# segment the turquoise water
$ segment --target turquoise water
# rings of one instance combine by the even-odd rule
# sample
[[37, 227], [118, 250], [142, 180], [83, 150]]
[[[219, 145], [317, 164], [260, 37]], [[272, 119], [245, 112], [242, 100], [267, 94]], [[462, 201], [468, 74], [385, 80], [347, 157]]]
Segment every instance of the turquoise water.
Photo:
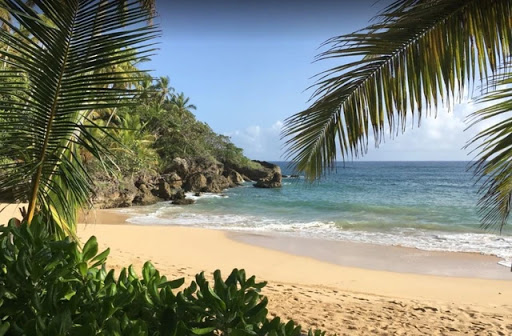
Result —
[[[153, 206], [130, 209], [132, 217], [129, 221], [139, 224], [183, 225], [242, 231], [271, 232], [280, 234], [313, 237], [322, 239], [355, 241], [389, 245], [398, 245], [430, 250], [473, 252], [494, 255], [507, 259], [512, 258], [512, 237], [508, 228], [502, 236], [480, 229], [476, 205], [478, 200], [477, 187], [466, 162], [351, 162], [344, 165], [340, 163], [336, 170], [319, 181], [312, 184], [301, 178], [284, 179], [282, 189], [263, 189], [253, 188], [251, 183], [225, 191], [223, 195], [207, 194], [198, 198], [194, 205], [183, 207], [175, 206], [165, 202]], [[285, 163], [279, 162], [285, 175], [291, 174]]]

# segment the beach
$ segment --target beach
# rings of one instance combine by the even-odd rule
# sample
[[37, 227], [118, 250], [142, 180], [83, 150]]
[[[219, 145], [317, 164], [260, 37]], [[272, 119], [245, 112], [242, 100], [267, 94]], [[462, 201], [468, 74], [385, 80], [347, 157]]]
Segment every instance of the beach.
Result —
[[[474, 277], [468, 277], [419, 274], [412, 268], [407, 270], [407, 262], [397, 262], [419, 253], [413, 249], [398, 248], [401, 253], [394, 252], [392, 247], [379, 247], [361, 244], [347, 245], [337, 241], [338, 247], [321, 242], [308, 242], [292, 237], [277, 237], [178, 226], [136, 225], [124, 223], [128, 217], [117, 210], [97, 210], [82, 218], [78, 230], [80, 239], [84, 242], [93, 235], [98, 238], [100, 249], [111, 248], [108, 266], [118, 270], [131, 264], [140, 272], [142, 266], [148, 259], [168, 278], [184, 277], [190, 281], [196, 273], [203, 271], [208, 274], [219, 268], [226, 277], [233, 268], [244, 268], [249, 275], [256, 275], [257, 280], [269, 282], [261, 293], [270, 297], [269, 310], [271, 315], [294, 320], [306, 328], [321, 328], [330, 334], [347, 335], [468, 335], [512, 335], [512, 274], [502, 267], [502, 279], [492, 279], [492, 272], [483, 279], [479, 270], [484, 264], [491, 271], [496, 258], [465, 253], [446, 253], [423, 259], [425, 270], [444, 272], [445, 267], [436, 264], [454, 265], [464, 260], [468, 263], [460, 269], [471, 268], [474, 260]], [[337, 253], [343, 253], [359, 263], [366, 260], [365, 268], [344, 265], [338, 260], [325, 261], [318, 243]], [[1, 223], [18, 214], [15, 206], [10, 205], [0, 215]], [[402, 272], [378, 270], [384, 264], [391, 265], [401, 263]], [[371, 263], [366, 259], [376, 259], [379, 263]], [[296, 250], [297, 245], [303, 246], [302, 252]], [[276, 243], [280, 245], [280, 250], [274, 247]]]
[[[479, 274], [477, 265], [474, 277], [443, 276], [420, 274], [412, 272], [394, 272], [345, 266], [321, 260], [321, 256], [311, 257], [284, 252], [270, 247], [257, 246], [250, 234], [176, 226], [131, 225], [123, 222], [123, 215], [114, 210], [99, 210], [87, 218], [88, 224], [79, 226], [79, 235], [83, 241], [95, 234], [103, 248], [110, 247], [109, 266], [119, 269], [132, 263], [139, 271], [146, 260], [151, 260], [161, 272], [171, 278], [184, 277], [189, 279], [198, 272], [210, 273], [219, 268], [226, 277], [233, 268], [244, 268], [248, 274], [256, 275], [257, 279], [270, 282], [261, 292], [270, 298], [269, 310], [271, 314], [294, 320], [306, 328], [321, 328], [331, 334], [346, 335], [364, 335], [373, 333], [383, 335], [455, 335], [459, 334], [482, 335], [512, 335], [512, 275], [506, 268], [500, 267], [506, 280], [478, 278]], [[456, 253], [445, 253], [442, 259], [436, 258], [424, 265], [424, 269], [432, 269], [433, 263], [438, 263], [443, 259], [446, 264], [459, 262], [458, 258], [473, 259], [478, 266], [486, 258], [486, 263], [492, 270], [494, 261], [493, 257]], [[393, 256], [381, 254], [372, 256], [393, 265], [396, 261]], [[307, 245], [302, 249], [309, 250]]]

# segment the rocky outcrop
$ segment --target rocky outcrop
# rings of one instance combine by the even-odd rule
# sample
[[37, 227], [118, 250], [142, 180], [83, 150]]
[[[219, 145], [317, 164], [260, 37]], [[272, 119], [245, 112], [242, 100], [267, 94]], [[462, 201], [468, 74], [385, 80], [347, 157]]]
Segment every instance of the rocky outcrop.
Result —
[[120, 182], [112, 179], [100, 178], [98, 182], [93, 200], [97, 207], [102, 208], [125, 207], [133, 205], [148, 205], [163, 200], [170, 201], [174, 204], [184, 205], [193, 203], [193, 200], [186, 199], [185, 192], [193, 192], [198, 193], [205, 192], [222, 193], [225, 189], [238, 186], [248, 181], [256, 181], [254, 187], [269, 188], [276, 188], [281, 187], [281, 169], [276, 165], [262, 161], [254, 161], [248, 166], [240, 167], [232, 165], [225, 165], [214, 160], [206, 158], [185, 159], [175, 158], [169, 167], [164, 170], [164, 174], [155, 176], [141, 176], [131, 180], [127, 179]]
[[128, 207], [132, 205], [134, 199], [138, 193], [138, 189], [133, 182], [125, 181], [119, 181], [112, 178], [106, 178], [96, 182], [96, 189], [93, 198], [94, 204], [99, 208], [111, 208]]
[[206, 191], [207, 187], [207, 179], [203, 174], [198, 172], [193, 174], [188, 177], [184, 187], [186, 192], [187, 191], [198, 192], [202, 192]]
[[258, 180], [254, 185], [255, 187], [262, 188], [280, 188], [282, 185], [282, 176], [280, 167], [275, 165], [271, 165], [274, 167], [270, 168], [267, 168], [271, 170], [268, 177]]
[[241, 174], [236, 171], [232, 169], [228, 169], [224, 171], [224, 177], [226, 177], [231, 187], [242, 185], [246, 180]]

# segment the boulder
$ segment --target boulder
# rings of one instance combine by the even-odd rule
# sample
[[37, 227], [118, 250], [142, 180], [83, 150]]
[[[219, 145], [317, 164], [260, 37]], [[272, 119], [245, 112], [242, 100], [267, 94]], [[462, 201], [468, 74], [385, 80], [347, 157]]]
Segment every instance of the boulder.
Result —
[[178, 173], [174, 172], [170, 172], [172, 173], [165, 174], [160, 177], [163, 179], [169, 184], [170, 188], [181, 188], [183, 184], [183, 180]]
[[167, 174], [174, 172], [182, 178], [185, 178], [189, 173], [189, 164], [187, 160], [185, 159], [180, 158], [176, 158], [172, 160], [171, 165], [163, 172]]
[[281, 174], [276, 173], [271, 177], [267, 178], [258, 180], [254, 185], [254, 187], [261, 188], [280, 188], [282, 185], [282, 181]]
[[138, 192], [134, 198], [132, 202], [133, 204], [138, 205], [150, 205], [155, 203], [159, 201], [159, 198], [154, 195], [149, 187], [145, 184], [140, 184], [138, 187]]
[[181, 199], [179, 199], [172, 201], [172, 204], [179, 205], [189, 205], [194, 203], [194, 200], [185, 198]]
[[128, 207], [131, 206], [134, 199], [138, 194], [138, 190], [135, 186], [132, 180], [119, 182], [121, 181], [107, 179], [96, 183], [92, 201], [99, 209], [110, 208]]
[[265, 180], [270, 180], [274, 179], [274, 175], [277, 174], [281, 177], [281, 171], [280, 167], [274, 164], [264, 161], [253, 160], [250, 165], [240, 166], [235, 166], [227, 167], [233, 169], [250, 180], [254, 181]]
[[201, 191], [216, 193], [220, 193], [225, 189], [229, 188], [230, 187], [230, 183], [228, 179], [224, 176], [222, 175], [212, 174], [208, 174], [206, 178], [207, 182], [205, 188]]
[[190, 176], [189, 176], [184, 186], [185, 190], [188, 191], [198, 192], [202, 191], [206, 191], [207, 183], [208, 182], [206, 176], [201, 173], [196, 173]]
[[224, 172], [223, 176], [226, 177], [230, 185], [230, 187], [239, 186], [237, 185], [242, 185], [245, 181], [244, 177], [236, 171], [231, 169], [229, 169]]
[[189, 175], [200, 173], [205, 175], [208, 174], [219, 175], [223, 173], [224, 169], [224, 165], [215, 160], [207, 158], [201, 157], [197, 157], [189, 160]]

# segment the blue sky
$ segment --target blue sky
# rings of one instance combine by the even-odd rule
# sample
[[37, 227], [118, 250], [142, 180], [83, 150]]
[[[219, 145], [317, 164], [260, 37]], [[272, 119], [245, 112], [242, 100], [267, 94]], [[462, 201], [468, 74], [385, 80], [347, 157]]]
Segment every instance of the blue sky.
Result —
[[[198, 119], [209, 124], [214, 131], [230, 136], [235, 145], [243, 148], [247, 156], [254, 159], [281, 160], [283, 152], [279, 134], [284, 120], [289, 116], [307, 107], [307, 100], [312, 92], [304, 90], [315, 82], [311, 77], [335, 64], [331, 62], [312, 63], [321, 43], [333, 36], [351, 32], [364, 26], [384, 6], [385, 0], [375, 4], [375, 0], [344, 1], [340, 0], [295, 1], [247, 0], [183, 0], [161, 1], [157, 2], [159, 17], [156, 22], [160, 24], [163, 33], [159, 52], [146, 67], [154, 70], [153, 76], [168, 75], [177, 91], [185, 93], [197, 107], [196, 115]], [[464, 117], [476, 107], [465, 102], [449, 114], [443, 110], [438, 112], [438, 117], [424, 120], [421, 128], [408, 129], [405, 134], [383, 144], [377, 149], [371, 148], [363, 160], [467, 160], [469, 151], [461, 149], [475, 131], [465, 132]]]

